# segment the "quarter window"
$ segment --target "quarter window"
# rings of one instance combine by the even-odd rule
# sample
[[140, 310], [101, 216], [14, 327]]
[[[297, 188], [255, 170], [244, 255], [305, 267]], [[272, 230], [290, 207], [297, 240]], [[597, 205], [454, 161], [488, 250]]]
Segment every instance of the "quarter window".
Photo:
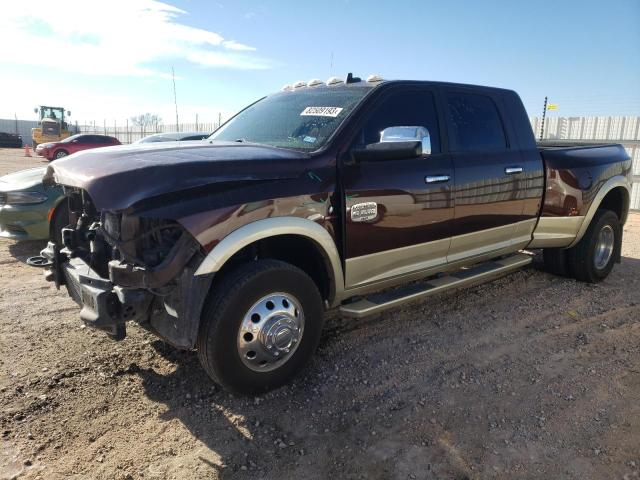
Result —
[[489, 150], [497, 150], [506, 148], [506, 138], [497, 108], [494, 102], [490, 97], [478, 94], [458, 93], [449, 93], [447, 96], [448, 112], [451, 129], [450, 136], [451, 150], [459, 152]]

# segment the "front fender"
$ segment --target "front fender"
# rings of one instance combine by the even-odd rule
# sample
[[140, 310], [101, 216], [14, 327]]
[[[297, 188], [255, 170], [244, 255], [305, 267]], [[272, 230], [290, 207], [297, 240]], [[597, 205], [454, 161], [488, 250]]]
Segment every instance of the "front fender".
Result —
[[332, 287], [329, 302], [332, 306], [341, 298], [344, 291], [344, 277], [341, 260], [335, 242], [327, 230], [317, 223], [311, 220], [297, 217], [284, 216], [264, 219], [252, 222], [237, 229], [222, 239], [208, 254], [198, 268], [195, 275], [204, 275], [219, 271], [226, 262], [235, 254], [248, 245], [260, 240], [280, 235], [299, 235], [312, 241], [320, 251], [328, 267]]

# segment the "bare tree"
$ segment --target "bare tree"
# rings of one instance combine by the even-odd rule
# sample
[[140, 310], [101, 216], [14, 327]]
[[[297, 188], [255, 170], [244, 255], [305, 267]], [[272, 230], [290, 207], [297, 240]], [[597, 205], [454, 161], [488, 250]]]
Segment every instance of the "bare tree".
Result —
[[156, 132], [158, 124], [162, 121], [160, 116], [158, 114], [144, 113], [130, 118], [134, 126], [140, 127], [141, 134], [143, 134], [147, 131], [147, 128], [153, 126]]

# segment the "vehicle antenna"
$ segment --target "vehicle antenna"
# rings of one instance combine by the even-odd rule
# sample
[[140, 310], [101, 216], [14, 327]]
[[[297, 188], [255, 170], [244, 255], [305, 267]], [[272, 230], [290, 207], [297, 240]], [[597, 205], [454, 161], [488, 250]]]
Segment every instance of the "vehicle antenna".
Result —
[[175, 75], [174, 68], [172, 65], [172, 74], [173, 86], [174, 100], [176, 116], [176, 131], [179, 131], [178, 110], [177, 103], [176, 89], [175, 80]]
[[545, 118], [546, 114], [548, 97], [546, 96], [545, 96], [541, 123], [540, 140], [541, 141], [543, 140], [544, 132]]

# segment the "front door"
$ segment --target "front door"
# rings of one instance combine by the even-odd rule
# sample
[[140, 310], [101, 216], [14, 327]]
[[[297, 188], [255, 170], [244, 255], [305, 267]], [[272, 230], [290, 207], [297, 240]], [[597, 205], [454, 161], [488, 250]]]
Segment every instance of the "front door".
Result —
[[380, 142], [382, 131], [390, 127], [412, 126], [423, 127], [430, 133], [431, 153], [415, 158], [368, 161], [344, 162], [342, 176], [345, 195], [345, 282], [347, 288], [359, 287], [445, 264], [450, 241], [450, 226], [454, 213], [452, 195], [454, 174], [450, 156], [441, 152], [439, 123], [433, 92], [425, 88], [392, 90], [379, 100], [367, 117], [358, 132], [353, 148]]

